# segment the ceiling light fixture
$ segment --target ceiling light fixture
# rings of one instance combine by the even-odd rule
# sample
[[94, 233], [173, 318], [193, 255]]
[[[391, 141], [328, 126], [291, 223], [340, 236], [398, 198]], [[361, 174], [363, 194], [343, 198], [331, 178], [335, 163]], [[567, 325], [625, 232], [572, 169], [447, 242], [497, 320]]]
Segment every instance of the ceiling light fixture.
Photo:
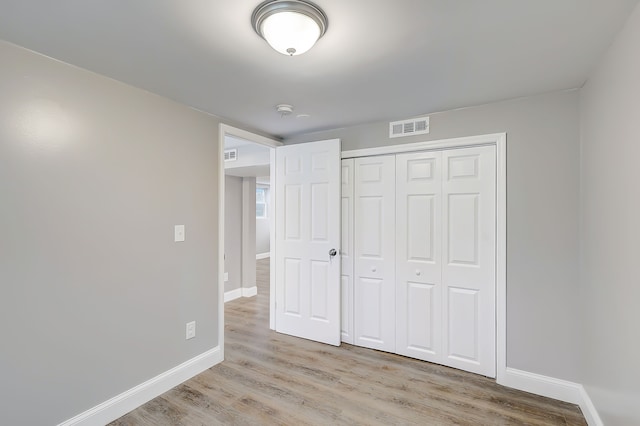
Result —
[[269, 0], [262, 3], [254, 10], [251, 20], [254, 30], [269, 43], [271, 47], [282, 54], [292, 56], [302, 54], [309, 50], [326, 31], [328, 23], [325, 13], [317, 6], [310, 2], [303, 0]]

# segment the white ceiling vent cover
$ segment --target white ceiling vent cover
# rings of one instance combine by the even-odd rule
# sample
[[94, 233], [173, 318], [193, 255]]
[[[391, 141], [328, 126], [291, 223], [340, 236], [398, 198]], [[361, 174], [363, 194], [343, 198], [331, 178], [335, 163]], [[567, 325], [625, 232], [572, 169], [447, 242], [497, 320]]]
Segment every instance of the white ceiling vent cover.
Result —
[[429, 117], [422, 117], [420, 118], [391, 122], [389, 126], [389, 137], [394, 138], [408, 136], [412, 135], [429, 134]]
[[232, 161], [236, 161], [238, 157], [237, 156], [237, 149], [229, 149], [224, 151], [224, 160], [225, 162]]

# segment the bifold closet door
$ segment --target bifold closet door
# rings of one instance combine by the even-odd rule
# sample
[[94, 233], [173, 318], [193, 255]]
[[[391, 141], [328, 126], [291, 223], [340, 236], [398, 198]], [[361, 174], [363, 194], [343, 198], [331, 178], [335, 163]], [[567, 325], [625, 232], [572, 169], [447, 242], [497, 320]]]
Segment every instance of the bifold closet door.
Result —
[[442, 268], [441, 257], [442, 235], [442, 181], [441, 152], [427, 152], [423, 153], [398, 154], [396, 158], [396, 353], [432, 362], [442, 363]]
[[443, 348], [445, 357], [444, 364], [453, 367], [495, 378], [495, 330], [496, 192], [496, 161], [494, 145], [482, 147], [443, 151], [442, 156], [443, 242], [442, 246], [443, 266], [442, 271], [443, 299]]
[[341, 301], [342, 307], [341, 314], [341, 341], [347, 343], [354, 344], [353, 304], [354, 298], [354, 288], [353, 284], [354, 270], [353, 224], [354, 220], [354, 159], [343, 159], [341, 165], [341, 180], [342, 184], [341, 199], [341, 227], [342, 231], [341, 236], [342, 240], [341, 247]]
[[355, 159], [354, 181], [355, 185], [354, 203], [355, 215], [354, 224], [355, 228], [354, 296], [354, 344], [365, 347], [392, 352], [395, 351], [395, 175], [395, 156], [381, 156]]

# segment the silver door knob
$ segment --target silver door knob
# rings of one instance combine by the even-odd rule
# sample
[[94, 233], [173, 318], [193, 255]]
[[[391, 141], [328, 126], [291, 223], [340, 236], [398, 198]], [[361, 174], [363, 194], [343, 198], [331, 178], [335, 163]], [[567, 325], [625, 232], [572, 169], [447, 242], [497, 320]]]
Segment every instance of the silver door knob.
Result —
[[336, 256], [337, 254], [337, 250], [335, 249], [330, 249], [329, 252], [329, 256], [332, 257]]

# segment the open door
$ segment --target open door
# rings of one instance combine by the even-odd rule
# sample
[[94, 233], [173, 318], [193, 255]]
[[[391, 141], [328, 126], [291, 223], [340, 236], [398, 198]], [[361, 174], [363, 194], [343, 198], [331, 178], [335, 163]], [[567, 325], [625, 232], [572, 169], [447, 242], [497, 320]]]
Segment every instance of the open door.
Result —
[[275, 197], [277, 217], [275, 233], [276, 331], [282, 333], [338, 346], [340, 342], [340, 249], [341, 186], [340, 139], [276, 147], [276, 168]]

